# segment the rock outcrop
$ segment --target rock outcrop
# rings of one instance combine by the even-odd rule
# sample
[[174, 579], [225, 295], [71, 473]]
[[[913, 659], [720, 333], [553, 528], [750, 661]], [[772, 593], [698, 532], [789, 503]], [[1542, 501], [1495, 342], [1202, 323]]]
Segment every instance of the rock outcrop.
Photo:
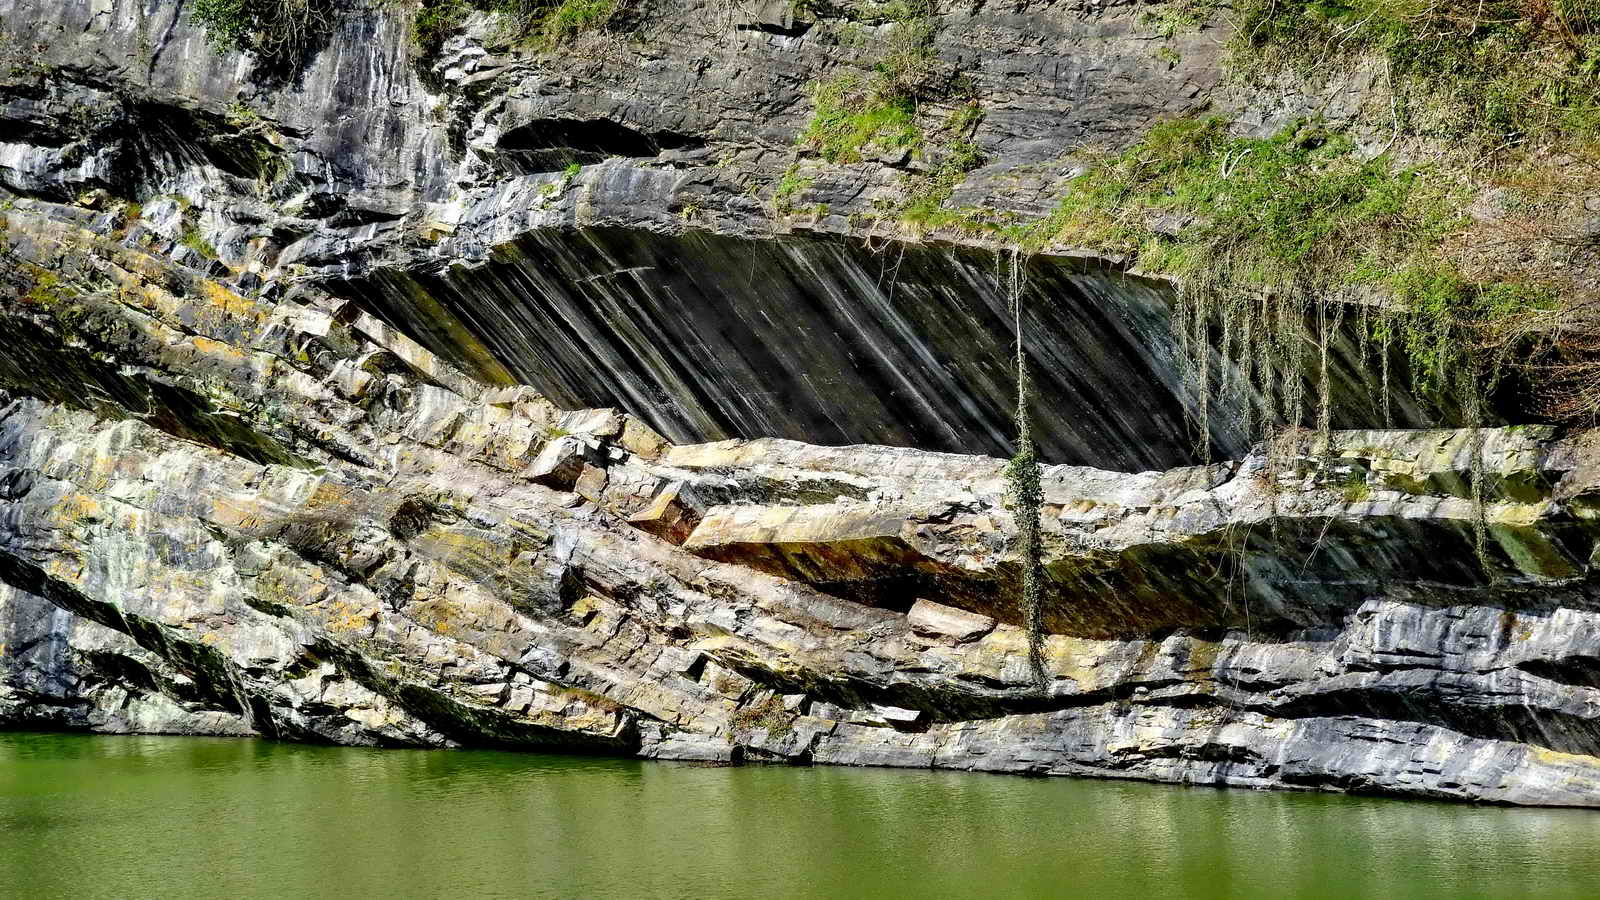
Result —
[[[260, 302], [123, 242], [105, 219], [28, 201], [10, 212], [14, 253], [29, 253], [102, 290], [36, 294], [5, 305], [3, 377], [15, 393], [0, 416], [0, 566], [7, 651], [0, 711], [12, 723], [119, 730], [237, 733], [379, 745], [554, 747], [672, 759], [777, 760], [1109, 775], [1207, 783], [1356, 789], [1514, 802], [1590, 805], [1600, 794], [1600, 695], [1594, 687], [1600, 624], [1591, 577], [1597, 438], [1542, 429], [1334, 433], [1328, 446], [1292, 445], [1229, 463], [1134, 475], [1061, 465], [1045, 469], [1050, 690], [1034, 691], [1013, 604], [1000, 460], [882, 447], [827, 448], [774, 439], [674, 446], [632, 416], [608, 410], [562, 411], [532, 390], [477, 384], [349, 303], [306, 287], [297, 298]], [[1488, 540], [1480, 558], [1473, 546], [1472, 458], [1482, 456]]]
[[[0, 188], [38, 199], [120, 208], [146, 236], [178, 242], [191, 264], [243, 274], [246, 291], [316, 278], [473, 376], [495, 384], [529, 384], [560, 405], [624, 407], [679, 443], [774, 436], [820, 443], [882, 443], [952, 452], [1009, 454], [1009, 308], [986, 237], [953, 230], [912, 234], [886, 214], [940, 159], [875, 158], [837, 166], [795, 148], [812, 112], [811, 83], [875, 64], [895, 25], [852, 22], [846, 4], [797, 25], [786, 4], [728, 0], [643, 4], [626, 42], [592, 34], [552, 55], [506, 46], [493, 20], [479, 14], [432, 55], [414, 45], [404, 4], [350, 3], [329, 43], [288, 80], [268, 76], [250, 56], [215, 52], [178, 2], [0, 0], [8, 31], [0, 40]], [[969, 84], [983, 116], [974, 140], [987, 164], [968, 174], [950, 199], [1010, 222], [1043, 216], [1062, 185], [1082, 168], [1069, 151], [1122, 146], [1160, 118], [1222, 105], [1263, 134], [1309, 112], [1348, 119], [1360, 91], [1330, 83], [1327, 98], [1223, 90], [1217, 24], [1169, 37], [1138, 3], [1089, 10], [1076, 3], [948, 4], [934, 39], [940, 64]], [[1133, 471], [1243, 455], [1251, 443], [1244, 423], [1263, 400], [1247, 388], [1217, 399], [1203, 436], [1190, 433], [1200, 391], [1183, 377], [1165, 282], [1121, 272], [1117, 261], [1038, 255], [1024, 273], [1026, 303], [1038, 321], [1029, 347], [1040, 389], [1039, 446], [1053, 460]], [[1423, 426], [1433, 411], [1373, 376], [1377, 367], [1353, 330], [1332, 348], [1333, 427]], [[955, 111], [955, 102], [929, 105], [932, 120]], [[1151, 57], [1158, 45], [1174, 50], [1177, 63]]]
[[[330, 41], [287, 83], [252, 80], [250, 58], [214, 52], [173, 2], [0, 0], [7, 28], [0, 71], [0, 165], [5, 241], [0, 261], [0, 726], [261, 736], [362, 745], [540, 747], [678, 760], [866, 764], [1387, 793], [1509, 803], [1600, 806], [1600, 433], [1542, 427], [1420, 428], [1448, 412], [1393, 394], [1398, 430], [1377, 430], [1382, 390], [1355, 335], [1328, 347], [1334, 430], [1251, 447], [1245, 422], [1262, 401], [1241, 385], [1191, 434], [1196, 395], [1179, 361], [1170, 287], [1097, 258], [1042, 254], [1025, 269], [1041, 395], [1048, 688], [1034, 688], [1015, 599], [1018, 570], [1001, 469], [1009, 395], [1007, 281], [978, 237], [919, 242], [851, 225], [908, 174], [895, 158], [812, 172], [809, 218], [775, 214], [763, 193], [793, 164], [807, 81], [861, 59], [774, 3], [648, 3], [640, 42], [613, 54], [580, 47], [569, 66], [495, 45], [481, 16], [423, 60], [391, 6], [351, 9]], [[1054, 162], [1069, 140], [1116, 146], [1154, 116], [1227, 101], [1242, 122], [1287, 115], [1221, 89], [1209, 39], [1180, 35], [1181, 62], [1155, 67], [1136, 7], [1021, 2], [951, 11], [937, 52], [972, 77], [989, 113], [980, 141], [994, 163], [963, 185], [973, 201], [1032, 215], [1069, 167]]]

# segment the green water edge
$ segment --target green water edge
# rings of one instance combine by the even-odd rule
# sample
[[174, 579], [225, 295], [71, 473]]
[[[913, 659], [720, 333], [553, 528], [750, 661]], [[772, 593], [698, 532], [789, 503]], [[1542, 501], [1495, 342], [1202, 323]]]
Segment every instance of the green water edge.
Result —
[[1089, 779], [1050, 779], [912, 770], [748, 766], [719, 768], [633, 760], [487, 751], [368, 750], [231, 739], [68, 735], [0, 732], [0, 897], [340, 897], [823, 898], [861, 897], [1328, 898], [1600, 897], [1600, 813], [1578, 810], [1522, 809], [1321, 794], [1192, 788]]

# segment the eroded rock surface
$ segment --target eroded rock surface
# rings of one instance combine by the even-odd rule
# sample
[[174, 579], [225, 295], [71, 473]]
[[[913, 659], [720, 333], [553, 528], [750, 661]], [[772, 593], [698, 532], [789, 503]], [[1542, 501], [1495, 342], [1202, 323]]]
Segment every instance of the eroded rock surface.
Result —
[[[0, 1], [0, 726], [237, 735], [382, 746], [541, 747], [679, 760], [867, 764], [1388, 793], [1513, 803], [1600, 806], [1600, 607], [1594, 569], [1600, 436], [1545, 428], [1422, 429], [1461, 420], [1389, 390], [1356, 330], [1326, 347], [1333, 432], [1250, 447], [1247, 422], [1263, 401], [1221, 353], [1210, 364], [1224, 390], [1201, 421], [1163, 282], [1120, 271], [1122, 261], [1043, 253], [1009, 279], [984, 237], [958, 232], [916, 235], [874, 215], [940, 162], [900, 152], [832, 166], [795, 145], [811, 114], [808, 84], [872, 64], [883, 22], [845, 42], [839, 17], [797, 18], [787, 2], [639, 2], [626, 45], [590, 35], [556, 57], [506, 45], [478, 15], [429, 56], [411, 42], [401, 4], [349, 3], [336, 30], [289, 76], [212, 47], [175, 1]], [[950, 199], [1022, 221], [1044, 215], [1075, 166], [1069, 148], [1121, 148], [1162, 117], [1215, 108], [1262, 135], [1308, 112], [1349, 120], [1369, 85], [1339, 81], [1316, 97], [1222, 87], [1218, 22], [1170, 35], [1138, 3], [948, 3], [933, 48], [985, 112], [973, 138], [986, 160]], [[999, 459], [1009, 448], [1011, 288], [1028, 306], [1045, 459], [1045, 489], [1047, 690], [1032, 686]]]
[[[1062, 465], [1045, 469], [1050, 687], [1034, 690], [1011, 592], [1014, 566], [999, 460], [887, 447], [824, 447], [777, 439], [674, 446], [632, 416], [606, 409], [566, 411], [529, 389], [482, 385], [361, 310], [309, 286], [279, 300], [256, 300], [133, 242], [112, 224], [44, 203], [12, 209], [13, 251], [71, 279], [0, 305], [0, 329], [13, 352], [0, 361], [0, 619], [5, 626], [0, 720], [12, 725], [233, 734], [378, 745], [547, 747], [668, 759], [894, 765], [1040, 774], [1089, 774], [1208, 784], [1359, 790], [1514, 803], [1600, 805], [1600, 623], [1593, 566], [1597, 436], [1538, 428], [1334, 433], [1324, 447], [1307, 435], [1235, 462], [1134, 474]], [[1474, 550], [1473, 456], [1481, 453], [1487, 542]]]
[[[143, 240], [172, 242], [174, 255], [271, 296], [292, 279], [315, 278], [475, 377], [495, 384], [529, 384], [563, 407], [619, 407], [680, 443], [774, 436], [816, 443], [872, 443], [991, 455], [1010, 454], [1009, 305], [987, 237], [954, 230], [909, 233], [889, 214], [943, 159], [940, 151], [888, 154], [832, 165], [798, 144], [814, 110], [810, 87], [846, 72], [872, 71], [893, 35], [892, 23], [852, 21], [847, 4], [823, 4], [798, 22], [786, 5], [745, 0], [637, 0], [622, 35], [589, 34], [552, 55], [508, 45], [489, 16], [474, 16], [433, 55], [411, 41], [407, 4], [348, 2], [327, 42], [290, 77], [271, 74], [250, 56], [216, 51], [179, 2], [0, 0], [0, 189], [18, 196], [121, 212]], [[1171, 35], [1144, 4], [943, 2], [933, 47], [940, 69], [968, 86], [972, 99], [925, 103], [930, 130], [972, 101], [983, 114], [971, 139], [986, 162], [957, 185], [950, 204], [987, 209], [1001, 222], [1040, 219], [1081, 164], [1074, 151], [1124, 147], [1161, 118], [1221, 108], [1263, 135], [1300, 115], [1350, 118], [1363, 86], [1330, 83], [1325, 98], [1223, 88], [1224, 18]], [[1203, 437], [1190, 433], [1198, 392], [1181, 373], [1168, 284], [1121, 272], [1121, 261], [1043, 255], [1026, 266], [1024, 292], [1037, 323], [1029, 347], [1040, 388], [1039, 445], [1051, 460], [1133, 471], [1243, 455], [1250, 447], [1245, 421], [1264, 401], [1249, 388], [1217, 399]], [[1353, 326], [1331, 349], [1335, 428], [1414, 427], [1454, 419], [1382, 384]], [[1212, 372], [1237, 369], [1218, 357]]]

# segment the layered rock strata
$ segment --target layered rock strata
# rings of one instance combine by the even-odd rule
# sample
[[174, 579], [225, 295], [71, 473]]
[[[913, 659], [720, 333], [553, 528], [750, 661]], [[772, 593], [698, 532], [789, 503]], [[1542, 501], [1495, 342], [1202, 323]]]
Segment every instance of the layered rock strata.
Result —
[[[1219, 21], [1174, 35], [1139, 4], [943, 2], [930, 49], [938, 68], [972, 96], [924, 103], [927, 152], [871, 154], [857, 163], [830, 164], [803, 146], [814, 85], [848, 72], [871, 72], [895, 34], [883, 17], [851, 18], [851, 4], [826, 4], [797, 22], [789, 3], [730, 0], [631, 3], [626, 35], [589, 33], [553, 54], [507, 44], [491, 16], [473, 15], [432, 54], [412, 41], [407, 3], [344, 2], [336, 30], [289, 76], [212, 45], [180, 2], [0, 0], [0, 188], [20, 197], [122, 211], [136, 231], [177, 244], [174, 254], [271, 298], [295, 279], [316, 279], [475, 377], [498, 385], [527, 384], [564, 406], [623, 407], [678, 443], [775, 436], [817, 443], [876, 443], [991, 455], [1009, 455], [1009, 301], [995, 274], [992, 234], [908, 232], [891, 211], [944, 161], [940, 124], [970, 102], [983, 114], [971, 140], [986, 162], [956, 185], [948, 204], [986, 209], [1000, 222], [1040, 219], [1082, 165], [1074, 151], [1121, 148], [1161, 119], [1208, 109], [1232, 114], [1242, 130], [1268, 135], [1301, 115], [1348, 122], [1366, 99], [1365, 84], [1329, 83], [1323, 96], [1225, 85]], [[1206, 392], [1185, 380], [1165, 282], [1120, 272], [1123, 262], [1056, 255], [1027, 266], [1024, 293], [1035, 322], [1028, 350], [1040, 380], [1039, 444], [1051, 460], [1129, 471], [1241, 456], [1250, 448], [1247, 422], [1263, 402], [1231, 362], [1216, 357], [1207, 368], [1235, 387], [1206, 418], [1190, 415]], [[1450, 420], [1374, 376], [1379, 366], [1352, 327], [1330, 348], [1334, 428], [1415, 427]]]
[[[877, 63], [894, 25], [851, 21], [843, 4], [797, 20], [789, 3], [722, 0], [630, 3], [629, 38], [591, 33], [552, 55], [509, 45], [477, 14], [428, 54], [411, 39], [404, 3], [342, 3], [337, 28], [289, 73], [214, 47], [176, 1], [0, 0], [0, 726], [235, 735], [379, 746], [550, 748], [678, 760], [869, 764], [1385, 793], [1510, 803], [1600, 806], [1600, 620], [1595, 577], [1596, 434], [1536, 427], [1371, 431], [1462, 422], [1395, 389], [1355, 325], [1323, 345], [1332, 434], [1294, 434], [1252, 450], [1248, 424], [1263, 402], [1226, 349], [1180, 338], [1171, 286], [1110, 260], [1053, 252], [1006, 271], [987, 238], [955, 229], [921, 235], [885, 214], [944, 162], [936, 148], [828, 164], [804, 145], [812, 84]], [[926, 104], [928, 129], [974, 101], [983, 115], [970, 137], [984, 160], [947, 198], [1009, 222], [1042, 218], [1079, 167], [1070, 151], [1120, 149], [1162, 118], [1211, 109], [1258, 136], [1308, 114], [1345, 126], [1380, 93], [1360, 74], [1307, 91], [1224, 80], [1221, 19], [1174, 31], [1136, 3], [943, 3], [929, 53], [971, 96]], [[1009, 451], [1011, 292], [1031, 311], [1040, 441], [1045, 469], [1047, 690], [1032, 686], [999, 459]], [[1213, 396], [1181, 359], [1197, 352], [1224, 390]]]
[[1598, 437], [1533, 427], [1291, 436], [1238, 461], [1135, 475], [1066, 465], [1045, 468], [1049, 689], [1034, 690], [1013, 602], [1014, 560], [999, 460], [887, 447], [823, 447], [776, 439], [677, 446], [628, 413], [562, 409], [530, 388], [483, 385], [351, 303], [307, 285], [274, 301], [252, 298], [129, 235], [117, 218], [29, 200], [8, 212], [14, 273], [54, 272], [0, 307], [0, 381], [7, 391], [0, 414], [0, 720], [15, 726], [237, 734], [370, 745], [539, 747], [666, 759], [896, 765], [1035, 774], [1086, 774], [1203, 784], [1356, 790], [1511, 803], [1600, 804], [1600, 619], [1593, 576]]

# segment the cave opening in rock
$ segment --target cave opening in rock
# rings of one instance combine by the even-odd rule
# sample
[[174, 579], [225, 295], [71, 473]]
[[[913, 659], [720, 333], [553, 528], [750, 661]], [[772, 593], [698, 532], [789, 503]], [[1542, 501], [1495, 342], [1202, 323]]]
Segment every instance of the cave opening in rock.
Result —
[[667, 130], [643, 131], [610, 119], [540, 118], [509, 130], [501, 138], [497, 148], [509, 159], [521, 164], [526, 172], [549, 171], [571, 163], [592, 164], [612, 157], [649, 158], [669, 150], [693, 150], [704, 146], [703, 139]]

